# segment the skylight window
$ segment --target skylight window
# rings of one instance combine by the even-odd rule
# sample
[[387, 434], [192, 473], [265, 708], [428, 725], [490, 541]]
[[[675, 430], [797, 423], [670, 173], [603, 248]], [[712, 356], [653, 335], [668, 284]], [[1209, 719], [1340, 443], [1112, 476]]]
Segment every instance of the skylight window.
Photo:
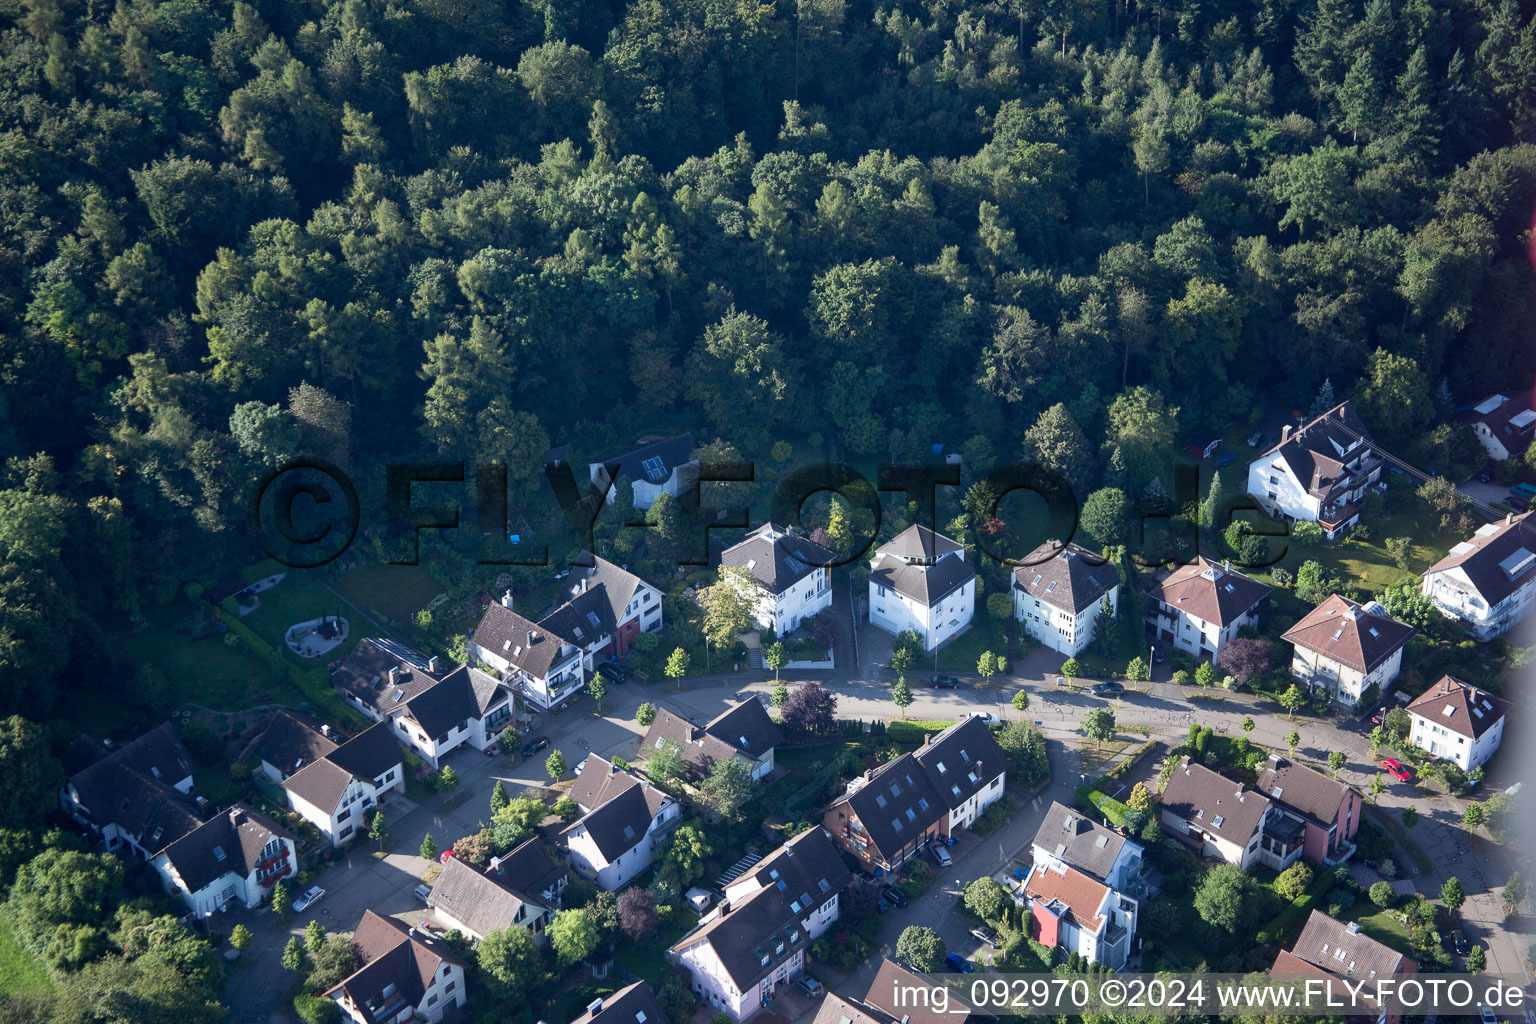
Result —
[[891, 819], [891, 824], [894, 831], [899, 832], [901, 828], [901, 823], [898, 818]]
[[1057, 581], [1053, 581], [1048, 584], [1046, 588], [1046, 592], [1049, 593], [1053, 592], [1057, 584]]
[[942, 761], [938, 761], [936, 765], [937, 769], [940, 774], [946, 773], [947, 769], [945, 765]]
[[228, 857], [222, 846], [215, 846], [213, 849], [213, 853], [216, 860], [221, 863]]
[[918, 803], [920, 809], [925, 811], [929, 809], [929, 804], [926, 798], [921, 798], [920, 796]]
[[595, 612], [589, 611], [585, 614], [587, 619], [592, 628], [596, 629], [600, 629], [600, 623], [598, 617]]
[[1454, 706], [1447, 706], [1443, 708], [1442, 713], [1444, 717], [1449, 718], [1453, 717], [1456, 710]]
[[886, 797], [882, 794], [876, 794], [877, 807], [880, 809], [884, 809], [887, 805]]
[[901, 794], [901, 790], [899, 784], [893, 782], [890, 787], [890, 792], [893, 797], [899, 797]]
[[655, 480], [663, 479], [667, 475], [664, 464], [662, 459], [658, 457], [651, 457], [643, 460], [642, 466], [648, 478]]
[[1212, 823], [1214, 827], [1221, 827], [1224, 822], [1224, 816], [1218, 815], [1214, 818]]
[[1043, 574], [1037, 574], [1032, 582], [1031, 586], [1036, 586], [1040, 584], [1043, 579]]
[[914, 821], [916, 817], [915, 812], [909, 808], [905, 810], [905, 814], [908, 821]]

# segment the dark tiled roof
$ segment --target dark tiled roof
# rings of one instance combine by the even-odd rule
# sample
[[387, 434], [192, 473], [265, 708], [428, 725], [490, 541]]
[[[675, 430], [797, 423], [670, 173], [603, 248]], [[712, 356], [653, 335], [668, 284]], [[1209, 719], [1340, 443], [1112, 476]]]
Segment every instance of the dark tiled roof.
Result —
[[557, 636], [570, 638], [578, 645], [584, 647], [593, 643], [602, 635], [612, 636], [616, 631], [616, 624], [608, 598], [601, 589], [589, 589], [560, 606], [540, 621], [539, 626]]
[[1197, 619], [1219, 625], [1230, 623], [1257, 606], [1268, 596], [1271, 588], [1224, 565], [1214, 564], [1198, 556], [1196, 562], [1173, 570], [1149, 590], [1149, 596]]
[[1033, 840], [1033, 845], [1100, 880], [1107, 877], [1127, 840], [1117, 832], [1091, 821], [1078, 811], [1053, 801]]
[[545, 678], [554, 664], [562, 659], [561, 651], [564, 647], [568, 658], [572, 652], [568, 648], [580, 647], [578, 641], [570, 636], [557, 634], [543, 622], [536, 623], [494, 601], [487, 608], [475, 630], [472, 640], [481, 647], [496, 654], [536, 679]]
[[766, 712], [761, 702], [754, 698], [739, 703], [723, 712], [704, 726], [706, 733], [733, 747], [754, 761], [782, 742], [782, 733]]
[[[876, 552], [871, 569], [870, 580], [930, 607], [975, 578], [975, 574], [964, 560], [962, 546], [915, 525]], [[927, 563], [926, 558], [936, 557], [937, 561]], [[937, 552], [936, 556], [928, 555], [925, 551]]]
[[1302, 426], [1255, 461], [1269, 460], [1278, 454], [1298, 481], [1313, 496], [1326, 500], [1337, 485], [1349, 482], [1349, 473], [1344, 469], [1345, 462], [1355, 458], [1362, 437], [1367, 443], [1372, 439], [1363, 422], [1349, 403], [1345, 402], [1325, 412]]
[[1480, 528], [1473, 537], [1453, 547], [1450, 553], [1431, 567], [1425, 575], [1459, 567], [1464, 572], [1483, 600], [1490, 606], [1496, 605], [1532, 578], [1536, 568], [1536, 522], [1531, 519], [1532, 511], [1508, 517], [1504, 522]]
[[371, 782], [403, 761], [401, 749], [392, 732], [392, 722], [377, 723], [317, 761], [291, 776], [283, 784], [285, 789], [323, 810], [333, 811], [353, 778]]
[[263, 848], [274, 838], [292, 839], [293, 835], [245, 803], [237, 803], [169, 846], [163, 852], [189, 891], [195, 894], [231, 872], [243, 878], [255, 871]]
[[703, 775], [716, 760], [729, 759], [739, 754], [754, 761], [782, 741], [782, 735], [758, 701], [753, 699], [731, 707], [701, 728], [666, 709], [659, 709], [642, 743], [643, 749], [652, 750], [664, 739], [677, 740], [692, 775]]
[[541, 841], [530, 839], [495, 860], [494, 866], [488, 870], [504, 880], [504, 884], [517, 892], [527, 894], [531, 902], [542, 900], [546, 892], [556, 892], [559, 883], [567, 874], [566, 863], [553, 860]]
[[1314, 909], [1291, 951], [1294, 956], [1335, 976], [1369, 980], [1392, 976], [1412, 960], [1358, 930], [1351, 932], [1350, 926]]
[[1307, 766], [1295, 763], [1282, 755], [1271, 754], [1257, 781], [1256, 788], [1266, 795], [1326, 828], [1337, 819], [1339, 810], [1349, 789], [1347, 785]]
[[343, 991], [362, 1009], [369, 1004], [389, 1003], [381, 994], [388, 986], [394, 985], [399, 995], [412, 1007], [418, 1006], [441, 966], [448, 963], [464, 968], [467, 964], [443, 942], [427, 937], [398, 921], [367, 910], [352, 938], [363, 966], [324, 994], [329, 997]]
[[[910, 1024], [973, 1024], [979, 1020], [996, 1020], [988, 1014], [978, 1014], [955, 990], [949, 993], [949, 1013], [943, 1013], [929, 1005], [907, 1006], [911, 999], [897, 1005], [893, 997], [898, 992], [906, 993], [930, 990], [940, 983], [887, 958], [882, 961], [863, 1003], [899, 1021], [906, 1021]], [[956, 1009], [973, 1011], [962, 1019]]]
[[1408, 705], [1409, 711], [1466, 738], [1476, 739], [1504, 717], [1509, 707], [1509, 702], [1447, 675], [1443, 677]]
[[1479, 404], [1479, 408], [1487, 406], [1497, 399], [1502, 401], [1486, 413], [1473, 413], [1472, 421], [1482, 423], [1493, 437], [1497, 439], [1513, 457], [1520, 455], [1530, 446], [1536, 433], [1536, 416], [1532, 412], [1529, 402], [1512, 400], [1502, 395], [1494, 395]]
[[1161, 795], [1161, 808], [1239, 847], [1245, 847], [1262, 825], [1271, 803], [1267, 797], [1202, 766], [1190, 762], [1186, 756], [1174, 771]]
[[467, 720], [481, 718], [492, 704], [499, 704], [506, 695], [505, 687], [484, 672], [460, 665], [440, 682], [417, 695], [404, 705], [403, 713], [418, 723], [429, 736], [439, 736]]
[[1412, 627], [1381, 614], [1373, 613], [1335, 593], [1313, 610], [1283, 635], [1282, 639], [1315, 652], [1329, 660], [1368, 674], [1378, 668], [1409, 641], [1416, 631]]
[[928, 744], [914, 752], [914, 757], [921, 764], [948, 807], [956, 807], [984, 788], [1007, 768], [1007, 759], [993, 737], [985, 721], [979, 716], [970, 715], [944, 730]]
[[331, 683], [336, 688], [385, 716], [436, 683], [442, 675], [430, 671], [431, 659], [394, 641], [382, 638], [364, 638], [350, 654], [331, 672]]
[[954, 552], [963, 552], [963, 545], [922, 525], [913, 525], [879, 547], [878, 551], [896, 558], [928, 564], [932, 564], [944, 555]]
[[114, 823], [142, 848], [155, 854], [203, 823], [190, 799], [173, 787], [192, 774], [191, 762], [179, 741], [175, 727], [168, 721], [113, 750], [69, 779], [81, 809], [98, 828]]
[[605, 801], [567, 827], [562, 834], [567, 836], [580, 830], [587, 831], [607, 862], [612, 863], [617, 857], [639, 845], [644, 838], [654, 818], [666, 801], [665, 795], [631, 776], [626, 776], [629, 785], [622, 785], [616, 778]]
[[283, 787], [291, 794], [322, 810], [329, 812], [335, 810], [353, 779], [353, 775], [327, 759], [322, 758], [288, 777], [283, 783]]
[[[623, 454], [602, 459], [602, 463], [619, 463], [617, 477], [627, 477], [633, 482], [661, 483], [668, 479], [676, 468], [689, 463], [695, 447], [691, 433], [649, 442]], [[660, 459], [661, 469], [658, 474], [647, 469], [646, 462], [652, 459]]]
[[[481, 870], [455, 858], [449, 858], [432, 888], [430, 900], [433, 906], [444, 911], [477, 935], [481, 936], [513, 926], [520, 908], [539, 901], [514, 886], [509, 873], [498, 870]], [[540, 912], [531, 908], [530, 913]]]
[[617, 565], [589, 552], [583, 552], [577, 562], [591, 561], [593, 566], [585, 568], [575, 564], [570, 568], [572, 584], [568, 594], [573, 599], [584, 588], [588, 590], [601, 590], [609, 605], [609, 615], [614, 622], [624, 621], [624, 612], [636, 592], [645, 584], [641, 578]]
[[599, 1008], [585, 1011], [570, 1024], [667, 1024], [668, 1018], [660, 1007], [653, 991], [647, 982], [641, 979], [601, 999]]
[[741, 542], [725, 550], [720, 559], [720, 565], [748, 569], [769, 594], [781, 594], [813, 572], [815, 568], [828, 565], [836, 558], [831, 551], [806, 539], [788, 534], [770, 522], [756, 529]]
[[1071, 542], [1063, 546], [1058, 541], [1048, 541], [1033, 550], [1013, 572], [1015, 588], [1049, 605], [1075, 614], [1089, 608], [1119, 583], [1118, 571], [1100, 555]]
[[337, 745], [317, 728], [317, 720], [288, 711], [279, 711], [263, 732], [247, 749], [244, 756], [257, 758], [270, 764], [285, 774], [291, 774], [336, 749]]

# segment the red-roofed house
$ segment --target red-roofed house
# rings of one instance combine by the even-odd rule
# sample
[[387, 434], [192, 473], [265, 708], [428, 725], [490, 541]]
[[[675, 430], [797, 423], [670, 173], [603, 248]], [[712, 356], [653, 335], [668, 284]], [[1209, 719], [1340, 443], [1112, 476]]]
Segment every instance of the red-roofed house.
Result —
[[1451, 761], [1465, 772], [1486, 762], [1500, 745], [1508, 702], [1447, 675], [1443, 677], [1406, 707], [1411, 721], [1410, 742], [1429, 753]]
[[1033, 916], [1035, 939], [1045, 945], [1077, 952], [1091, 962], [1102, 963], [1117, 970], [1123, 966], [1128, 956], [1135, 933], [1138, 910], [1137, 902], [1077, 869], [1058, 863], [1037, 863], [1025, 878], [1023, 890]]
[[1390, 618], [1375, 601], [1363, 606], [1334, 593], [1281, 637], [1295, 647], [1291, 674], [1305, 685], [1326, 690], [1334, 700], [1352, 707], [1361, 705], [1363, 696], [1374, 686], [1379, 696], [1399, 674], [1404, 647], [1416, 632], [1412, 627]]

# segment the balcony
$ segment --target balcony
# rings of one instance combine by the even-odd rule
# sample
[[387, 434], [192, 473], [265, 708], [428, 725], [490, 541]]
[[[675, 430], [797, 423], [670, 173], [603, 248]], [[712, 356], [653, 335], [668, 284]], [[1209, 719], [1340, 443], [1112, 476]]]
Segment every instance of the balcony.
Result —
[[1361, 506], [1357, 501], [1333, 502], [1320, 509], [1317, 522], [1330, 536], [1351, 522], [1359, 514]]

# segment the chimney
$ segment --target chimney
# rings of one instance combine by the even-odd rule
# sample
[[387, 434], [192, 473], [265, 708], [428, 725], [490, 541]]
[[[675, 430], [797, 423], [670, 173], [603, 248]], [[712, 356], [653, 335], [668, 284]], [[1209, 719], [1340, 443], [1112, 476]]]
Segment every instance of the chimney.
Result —
[[488, 866], [488, 871], [500, 873], [501, 858], [499, 857], [492, 857]]
[[322, 724], [320, 730], [322, 736], [328, 737], [330, 736], [331, 728], [328, 724]]
[[601, 996], [587, 1004], [586, 1010], [588, 1014], [595, 1014], [601, 1011], [605, 1002]]
[[1359, 926], [1358, 922], [1351, 921], [1347, 926], [1347, 931], [1351, 936], [1359, 933]]
[[1282, 427], [1281, 442], [1283, 444], [1288, 440], [1292, 431], [1292, 426], [1287, 423]]
[[427, 666], [427, 672], [434, 675], [439, 673], [441, 668], [440, 656], [434, 655], [429, 658]]
[[534, 645], [537, 636], [536, 631], [530, 630], [527, 633], [527, 643], [530, 648]]
[[929, 745], [931, 737], [931, 735], [925, 732], [923, 739], [922, 747], [926, 749]]
[[389, 684], [393, 685], [397, 684], [402, 674], [402, 669], [398, 666], [389, 668], [388, 675]]
[[500, 604], [505, 608], [513, 611], [514, 603], [511, 590], [507, 589], [500, 599]]

